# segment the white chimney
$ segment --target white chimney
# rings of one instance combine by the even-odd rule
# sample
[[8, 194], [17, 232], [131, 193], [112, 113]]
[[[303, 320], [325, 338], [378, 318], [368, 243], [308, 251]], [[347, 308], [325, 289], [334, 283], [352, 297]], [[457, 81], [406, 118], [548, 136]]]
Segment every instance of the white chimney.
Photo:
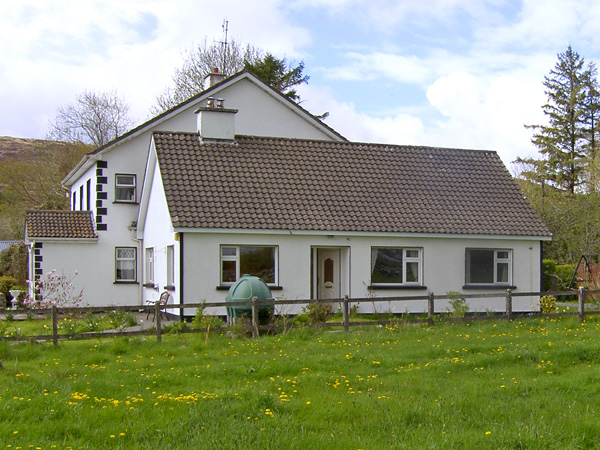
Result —
[[196, 111], [197, 117], [197, 125], [201, 140], [234, 140], [235, 136], [235, 114], [239, 111], [236, 109], [228, 109], [224, 107], [224, 100], [220, 98], [215, 99], [210, 96], [206, 102], [206, 106], [200, 108]]
[[222, 73], [220, 73], [218, 68], [212, 68], [211, 73], [207, 74], [204, 80], [204, 88], [206, 89], [211, 87], [219, 83], [225, 79], [226, 75]]

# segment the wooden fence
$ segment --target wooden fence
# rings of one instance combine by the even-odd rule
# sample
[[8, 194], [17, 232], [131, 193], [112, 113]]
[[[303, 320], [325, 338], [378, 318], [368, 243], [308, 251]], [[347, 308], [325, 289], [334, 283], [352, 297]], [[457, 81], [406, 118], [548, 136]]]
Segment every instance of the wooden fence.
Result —
[[[255, 297], [252, 301], [240, 302], [207, 302], [180, 305], [174, 304], [163, 305], [159, 304], [139, 306], [75, 307], [40, 309], [33, 310], [36, 315], [50, 315], [52, 319], [52, 333], [48, 335], [3, 337], [0, 340], [26, 340], [34, 341], [52, 340], [55, 346], [60, 339], [77, 339], [121, 336], [154, 335], [160, 342], [164, 333], [161, 315], [165, 310], [216, 307], [251, 307], [251, 313], [248, 320], [253, 338], [259, 337], [260, 331], [273, 331], [304, 327], [340, 327], [348, 333], [350, 327], [395, 324], [399, 323], [399, 318], [414, 323], [426, 323], [433, 324], [437, 320], [467, 321], [501, 319], [511, 320], [517, 315], [531, 317], [547, 317], [578, 316], [582, 322], [586, 315], [600, 314], [600, 309], [585, 308], [587, 298], [592, 295], [600, 294], [600, 290], [587, 290], [582, 287], [575, 291], [523, 292], [515, 293], [508, 289], [505, 293], [480, 294], [460, 294], [459, 298], [469, 299], [504, 298], [506, 307], [504, 314], [470, 313], [462, 318], [453, 318], [447, 313], [435, 313], [435, 301], [455, 299], [457, 295], [437, 295], [433, 293], [423, 296], [395, 297], [342, 298], [325, 300], [321, 299], [281, 300], [270, 300], [260, 301]], [[101, 313], [108, 311], [117, 311], [153, 313], [157, 324], [152, 329], [129, 331], [114, 331], [90, 332], [75, 334], [59, 334], [58, 323], [59, 316], [68, 314], [81, 315], [88, 313]], [[289, 323], [282, 325], [259, 325], [259, 311], [261, 306], [307, 305], [313, 303], [339, 305], [342, 313], [342, 322], [307, 323], [300, 325]], [[350, 321], [350, 307], [352, 303], [368, 302], [372, 303], [393, 301], [420, 301], [427, 302], [427, 313], [409, 313], [397, 314], [393, 320], [378, 320]], [[555, 297], [572, 296], [577, 297], [577, 312], [550, 313], [513, 311], [513, 297], [538, 297], [550, 295]], [[211, 329], [178, 328], [177, 333], [209, 333]], [[227, 331], [230, 327], [214, 328], [213, 332]], [[24, 312], [22, 310], [11, 310], [4, 313]]]

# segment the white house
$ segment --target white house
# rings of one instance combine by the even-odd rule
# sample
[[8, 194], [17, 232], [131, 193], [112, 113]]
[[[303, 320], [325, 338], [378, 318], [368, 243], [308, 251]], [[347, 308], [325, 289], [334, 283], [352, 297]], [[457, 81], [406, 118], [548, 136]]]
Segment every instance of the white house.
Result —
[[344, 141], [343, 137], [299, 106], [265, 84], [250, 72], [242, 72], [228, 78], [218, 73], [210, 74], [207, 81], [208, 89], [195, 97], [156, 117], [84, 157], [62, 182], [70, 191], [71, 211], [31, 211], [27, 213], [25, 237], [30, 249], [30, 280], [54, 269], [70, 278], [78, 272], [74, 280], [77, 290], [84, 289], [84, 301], [92, 306], [113, 304], [130, 305], [142, 304], [145, 299], [158, 296], [164, 285], [156, 285], [157, 289], [144, 292], [142, 285], [149, 277], [142, 274], [142, 259], [146, 258], [150, 265], [145, 272], [151, 271], [153, 259], [146, 250], [136, 231], [141, 189], [152, 133], [157, 130], [184, 132], [195, 132], [197, 125], [196, 110], [208, 102], [217, 106], [223, 101], [231, 108], [236, 109], [235, 124], [237, 130], [246, 134]]
[[[137, 220], [136, 238], [143, 243], [145, 264], [144, 284], [171, 289], [176, 304], [223, 300], [229, 287], [245, 272], [265, 279], [276, 297], [292, 299], [414, 295], [458, 291], [473, 293], [540, 291], [542, 242], [552, 237], [495, 152], [361, 143], [330, 140], [256, 136], [237, 133], [236, 110], [210, 104], [198, 111], [198, 132], [157, 131], [153, 133]], [[397, 301], [377, 307], [397, 312], [426, 310], [426, 303]], [[472, 302], [471, 309], [504, 310], [504, 299]], [[538, 307], [536, 298], [515, 297], [515, 309], [529, 311]], [[362, 302], [360, 311], [372, 312], [374, 305]]]

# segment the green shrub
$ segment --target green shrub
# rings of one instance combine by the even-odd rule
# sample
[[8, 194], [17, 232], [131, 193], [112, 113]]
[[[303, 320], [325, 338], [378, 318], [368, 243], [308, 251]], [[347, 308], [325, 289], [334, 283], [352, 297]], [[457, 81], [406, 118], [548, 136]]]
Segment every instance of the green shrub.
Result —
[[[205, 308], [206, 307], [202, 306], [196, 309], [196, 313], [192, 322], [192, 328], [197, 329], [220, 328], [225, 326], [224, 322], [220, 317], [208, 314], [205, 314]], [[204, 305], [205, 301], [200, 302]]]
[[128, 326], [136, 326], [137, 324], [136, 320], [132, 313], [128, 311], [118, 310], [109, 310], [106, 314], [109, 319], [112, 327], [116, 329], [122, 329]]
[[7, 304], [6, 305], [7, 307], [12, 306], [10, 302], [13, 298], [9, 291], [14, 288], [13, 287], [17, 286], [18, 282], [16, 278], [12, 276], [6, 275], [4, 276], [0, 276], [0, 292], [5, 296]]
[[[555, 273], [557, 277], [557, 289], [560, 291], [569, 289], [568, 288], [571, 280], [575, 271], [575, 266], [570, 264], [564, 264], [560, 265], [556, 265]], [[576, 288], [573, 285], [572, 288]]]
[[548, 291], [552, 290], [553, 286], [553, 279], [556, 275], [556, 268], [557, 264], [555, 260], [551, 259], [544, 259], [542, 262], [542, 287], [544, 291]]
[[551, 295], [547, 295], [540, 298], [540, 304], [541, 312], [545, 314], [553, 313], [554, 312], [558, 309], [556, 305], [556, 298]]
[[454, 318], [463, 318], [469, 310], [469, 306], [466, 301], [461, 292], [454, 291], [450, 291], [445, 294], [450, 297], [449, 301], [450, 307], [445, 310]]
[[326, 322], [329, 317], [333, 315], [333, 309], [332, 304], [328, 303], [310, 303], [303, 308], [303, 313], [307, 315], [311, 323], [319, 323]]
[[0, 253], [0, 275], [5, 276], [11, 276], [15, 278], [19, 284], [23, 285], [26, 284], [28, 267], [27, 266], [28, 262], [27, 247], [24, 243], [18, 243], [11, 246], [1, 252]]

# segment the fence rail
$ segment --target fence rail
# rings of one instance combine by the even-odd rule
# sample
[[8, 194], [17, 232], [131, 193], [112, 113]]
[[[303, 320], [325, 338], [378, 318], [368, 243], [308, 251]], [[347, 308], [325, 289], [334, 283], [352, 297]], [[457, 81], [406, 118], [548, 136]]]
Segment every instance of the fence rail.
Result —
[[[284, 330], [301, 327], [306, 328], [341, 327], [347, 332], [354, 326], [367, 326], [393, 324], [398, 323], [398, 319], [388, 320], [350, 321], [350, 304], [355, 303], [368, 302], [373, 303], [399, 301], [427, 301], [426, 317], [420, 317], [424, 313], [401, 313], [404, 320], [411, 316], [410, 323], [434, 323], [434, 317], [438, 316], [442, 320], [465, 321], [498, 319], [500, 317], [510, 320], [517, 314], [533, 317], [553, 317], [578, 316], [580, 321], [584, 321], [586, 315], [599, 315], [600, 310], [585, 310], [586, 298], [591, 295], [600, 294], [600, 290], [587, 290], [582, 287], [578, 290], [538, 292], [522, 292], [514, 293], [510, 290], [501, 293], [479, 294], [460, 294], [460, 298], [469, 299], [504, 298], [506, 303], [505, 314], [492, 316], [481, 314], [457, 318], [444, 317], [444, 313], [435, 313], [435, 301], [455, 299], [457, 295], [436, 295], [431, 292], [427, 295], [395, 297], [377, 297], [322, 299], [268, 300], [259, 301], [255, 296], [251, 301], [219, 302], [207, 302], [182, 304], [167, 304], [96, 307], [56, 307], [35, 309], [35, 313], [41, 315], [50, 315], [52, 320], [52, 335], [46, 335], [11, 337], [2, 337], [0, 340], [52, 340], [55, 345], [62, 339], [76, 339], [124, 336], [155, 335], [160, 342], [164, 333], [161, 314], [167, 310], [215, 307], [251, 307], [250, 324], [253, 337], [258, 337], [261, 330], [266, 331]], [[58, 334], [58, 319], [60, 314], [71, 314], [100, 313], [108, 311], [116, 311], [153, 313], [157, 324], [153, 330], [88, 332], [75, 334]], [[309, 304], [339, 304], [342, 314], [342, 322], [313, 323], [298, 325], [291, 324], [277, 325], [259, 325], [259, 311], [261, 306], [307, 305]], [[567, 312], [545, 313], [533, 311], [525, 313], [513, 311], [512, 298], [517, 297], [540, 297], [550, 295], [556, 297], [577, 296], [577, 312]], [[208, 333], [212, 330], [210, 328], [178, 330], [183, 333]], [[213, 328], [213, 332], [225, 331], [229, 327]], [[16, 312], [5, 310], [4, 314]]]

